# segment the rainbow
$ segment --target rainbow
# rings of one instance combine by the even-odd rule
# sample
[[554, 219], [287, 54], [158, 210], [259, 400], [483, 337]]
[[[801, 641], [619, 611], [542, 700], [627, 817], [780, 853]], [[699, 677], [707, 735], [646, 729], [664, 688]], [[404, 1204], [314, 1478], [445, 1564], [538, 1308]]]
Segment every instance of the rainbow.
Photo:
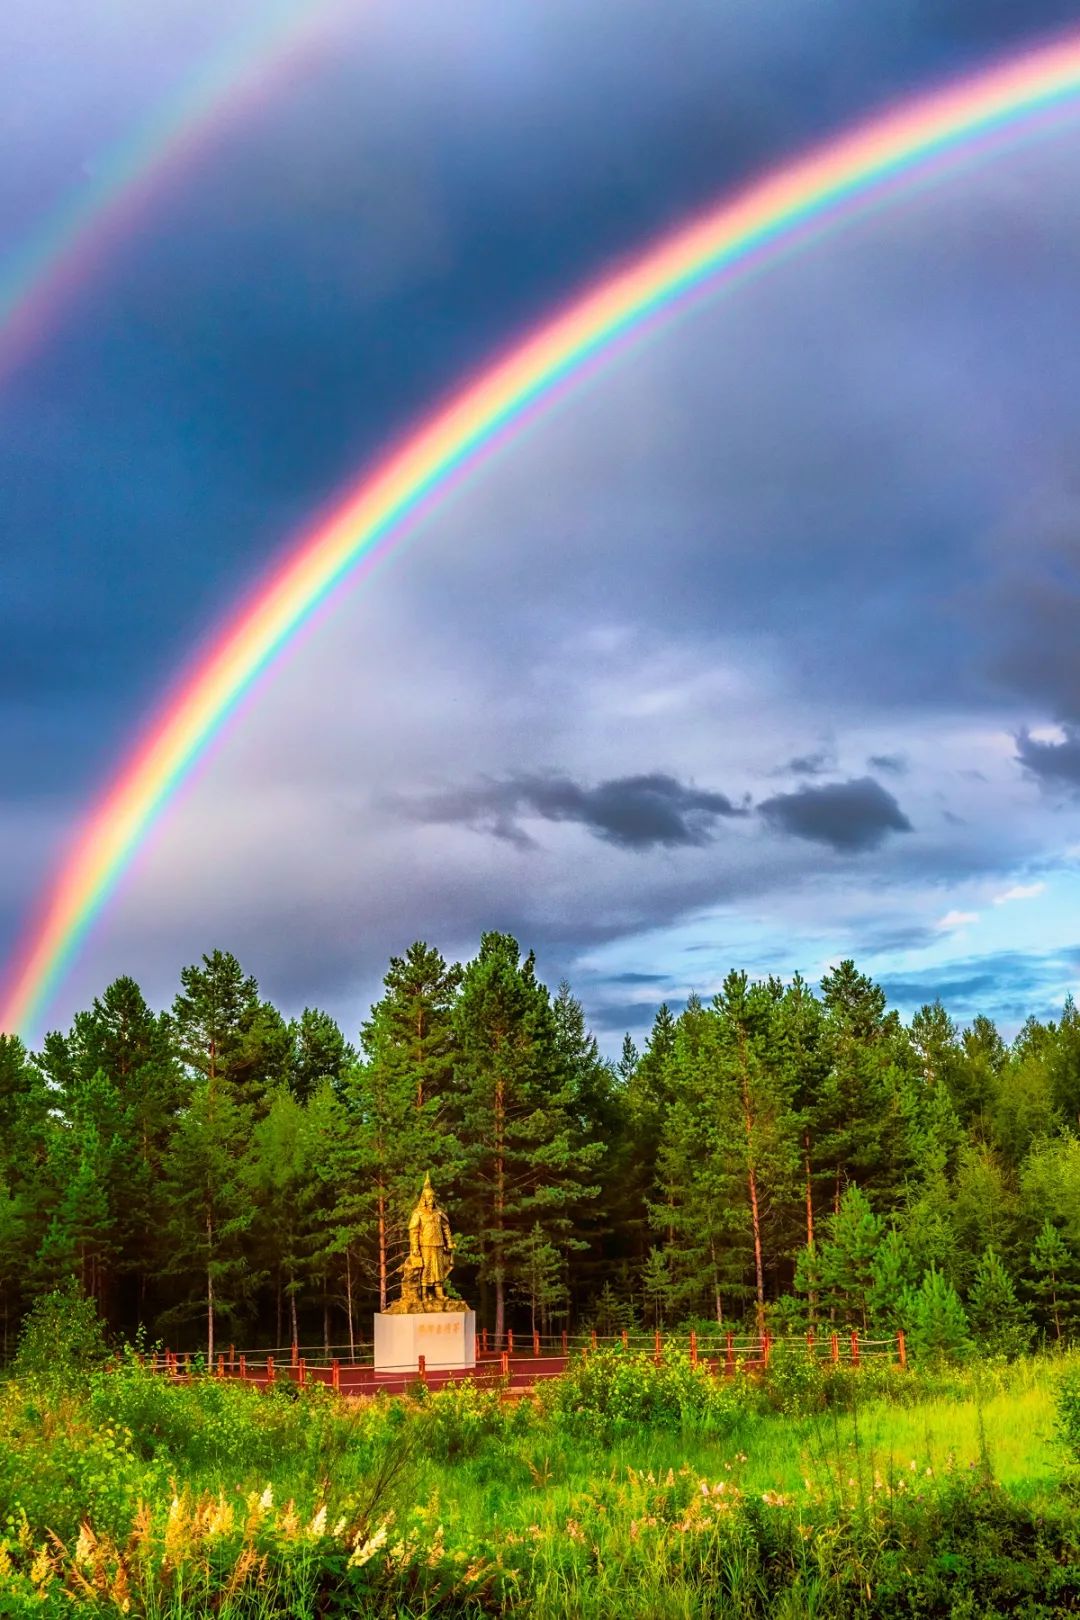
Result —
[[302, 62], [308, 50], [326, 38], [343, 0], [277, 0], [252, 26], [234, 36], [164, 101], [144, 125], [103, 155], [92, 180], [54, 208], [0, 268], [0, 379], [9, 376], [138, 208], [170, 169], [182, 162], [223, 121], [275, 82], [281, 73]]
[[898, 107], [784, 167], [665, 239], [609, 276], [479, 375], [350, 489], [296, 544], [281, 567], [257, 591], [159, 712], [88, 820], [13, 960], [0, 1013], [0, 1028], [27, 1032], [35, 1025], [93, 921], [172, 795], [248, 689], [313, 612], [358, 564], [382, 553], [461, 475], [479, 466], [485, 453], [619, 342], [717, 278], [733, 278], [797, 242], [807, 228], [825, 226], [894, 183], [927, 175], [942, 158], [1063, 107], [1080, 96], [1080, 36], [1072, 36]]

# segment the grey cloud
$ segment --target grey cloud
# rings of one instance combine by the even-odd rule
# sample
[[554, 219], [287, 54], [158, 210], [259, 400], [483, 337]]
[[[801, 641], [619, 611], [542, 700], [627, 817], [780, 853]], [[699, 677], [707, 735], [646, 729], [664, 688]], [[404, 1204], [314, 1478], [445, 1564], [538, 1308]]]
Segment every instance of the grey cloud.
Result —
[[1062, 742], [1044, 742], [1033, 738], [1026, 727], [1016, 737], [1018, 762], [1045, 785], [1080, 790], [1080, 727], [1064, 726], [1065, 737]]
[[530, 816], [553, 822], [575, 822], [585, 827], [598, 838], [625, 849], [642, 850], [656, 847], [701, 846], [711, 841], [716, 820], [747, 814], [724, 794], [687, 786], [671, 776], [660, 772], [609, 779], [590, 789], [566, 776], [522, 774], [405, 803], [402, 808], [423, 822], [468, 824], [527, 848], [533, 842], [520, 825], [521, 818]]
[[951, 1011], [963, 1016], [982, 1011], [999, 1020], [1025, 1017], [1030, 1013], [1047, 1017], [1060, 1009], [1076, 956], [1075, 948], [1045, 952], [1005, 951], [951, 963], [934, 972], [898, 973], [882, 976], [880, 982], [891, 1002], [907, 1013], [938, 998]]
[[810, 776], [817, 776], [832, 767], [832, 757], [827, 750], [822, 749], [811, 753], [794, 756], [771, 774], [777, 775], [792, 774]]
[[902, 755], [896, 754], [876, 754], [870, 756], [867, 762], [871, 767], [896, 774], [905, 774], [908, 768], [906, 759]]
[[777, 795], [760, 803], [757, 810], [773, 828], [797, 837], [827, 844], [839, 852], [857, 852], [877, 848], [890, 831], [907, 832], [912, 830], [911, 824], [893, 796], [871, 777], [862, 777], [845, 782], [803, 787], [790, 794]]

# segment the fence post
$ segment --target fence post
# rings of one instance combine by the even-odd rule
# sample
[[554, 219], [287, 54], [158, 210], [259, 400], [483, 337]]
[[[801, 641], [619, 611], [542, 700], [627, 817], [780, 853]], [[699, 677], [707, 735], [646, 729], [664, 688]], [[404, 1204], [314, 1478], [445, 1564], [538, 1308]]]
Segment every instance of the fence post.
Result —
[[223, 1379], [225, 1375], [225, 1360], [224, 1355], [219, 1355], [217, 1365], [217, 1376], [219, 1379]]
[[768, 1370], [770, 1359], [772, 1344], [771, 1336], [766, 1332], [763, 1338], [763, 1369]]
[[228, 1366], [231, 1374], [235, 1370], [235, 1347], [230, 1343], [228, 1361]]
[[246, 1361], [246, 1356], [242, 1353], [239, 1358], [239, 1371], [241, 1381], [246, 1381], [247, 1376]]
[[304, 1358], [300, 1358], [297, 1365], [298, 1382], [302, 1387], [306, 1381], [306, 1366]]
[[627, 1350], [628, 1346], [628, 1332], [625, 1328], [622, 1330], [621, 1337], [622, 1347]]
[[540, 1336], [538, 1332], [534, 1330], [533, 1335], [533, 1354], [535, 1358], [540, 1358]]
[[901, 1369], [907, 1369], [906, 1340], [904, 1330], [900, 1329], [897, 1334], [897, 1339], [899, 1362]]
[[561, 1334], [561, 1341], [562, 1353], [565, 1357], [568, 1353], [568, 1331], [564, 1328]]
[[596, 1351], [597, 1348], [597, 1334], [595, 1328], [591, 1332], [591, 1348]]
[[275, 1376], [274, 1361], [272, 1356], [268, 1354], [266, 1364], [266, 1381], [267, 1387], [275, 1382]]
[[427, 1380], [426, 1365], [426, 1358], [424, 1354], [418, 1355], [418, 1375], [421, 1382], [426, 1384]]
[[502, 1377], [510, 1378], [510, 1369], [509, 1352], [505, 1350], [501, 1352], [500, 1364]]
[[658, 1327], [655, 1332], [654, 1347], [654, 1362], [656, 1367], [660, 1367], [662, 1358], [661, 1335]]
[[331, 1365], [331, 1384], [334, 1391], [340, 1394], [340, 1360], [334, 1359]]
[[725, 1361], [725, 1376], [731, 1378], [736, 1370], [733, 1332], [729, 1331], [726, 1336]]
[[859, 1366], [859, 1343], [857, 1330], [853, 1330], [851, 1334], [851, 1358], [853, 1366]]
[[696, 1331], [691, 1328], [690, 1335], [690, 1360], [691, 1364], [696, 1366], [698, 1361], [697, 1338]]
[[487, 1354], [488, 1350], [488, 1335], [487, 1328], [483, 1327], [481, 1330], [481, 1349], [482, 1353]]
[[185, 1353], [185, 1375], [190, 1381], [191, 1375], [191, 1357], [190, 1353]]
[[507, 1329], [507, 1350], [509, 1354], [513, 1354], [514, 1348], [513, 1337], [513, 1333], [512, 1329]]
[[831, 1334], [831, 1359], [834, 1364], [838, 1364], [839, 1360], [838, 1336], [835, 1332]]

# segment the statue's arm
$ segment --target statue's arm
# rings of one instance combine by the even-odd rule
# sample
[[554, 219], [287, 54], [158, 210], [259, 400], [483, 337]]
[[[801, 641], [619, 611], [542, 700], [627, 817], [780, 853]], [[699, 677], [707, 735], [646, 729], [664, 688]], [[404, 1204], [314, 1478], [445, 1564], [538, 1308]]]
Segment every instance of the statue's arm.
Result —
[[408, 1227], [410, 1251], [413, 1256], [418, 1255], [420, 1250], [419, 1239], [420, 1216], [418, 1211], [414, 1211], [410, 1218]]

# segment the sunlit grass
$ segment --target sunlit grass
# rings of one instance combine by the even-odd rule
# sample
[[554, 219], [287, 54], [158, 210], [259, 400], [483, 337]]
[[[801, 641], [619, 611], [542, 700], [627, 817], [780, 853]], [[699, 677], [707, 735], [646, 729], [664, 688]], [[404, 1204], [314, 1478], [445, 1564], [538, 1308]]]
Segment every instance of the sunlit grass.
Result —
[[[608, 1392], [592, 1406], [585, 1382], [536, 1409], [470, 1387], [419, 1402], [340, 1402], [324, 1392], [292, 1399], [221, 1384], [171, 1385], [131, 1365], [96, 1378], [85, 1398], [12, 1383], [0, 1390], [0, 1614], [133, 1614], [159, 1620], [265, 1620], [332, 1613], [400, 1616], [526, 1614], [533, 1620], [652, 1616], [948, 1615], [961, 1573], [980, 1615], [1000, 1586], [1015, 1613], [1050, 1615], [1080, 1608], [1080, 1557], [1072, 1499], [1061, 1490], [1067, 1460], [1055, 1430], [1054, 1387], [1066, 1364], [1034, 1360], [1016, 1367], [902, 1382], [849, 1380], [833, 1388], [773, 1385], [712, 1388], [683, 1366], [662, 1386], [646, 1363], [611, 1363]], [[655, 1402], [667, 1389], [692, 1403], [645, 1421], [633, 1404]], [[1056, 1582], [1063, 1592], [1061, 1607], [1046, 1606]], [[922, 1607], [904, 1608], [912, 1582]]]

